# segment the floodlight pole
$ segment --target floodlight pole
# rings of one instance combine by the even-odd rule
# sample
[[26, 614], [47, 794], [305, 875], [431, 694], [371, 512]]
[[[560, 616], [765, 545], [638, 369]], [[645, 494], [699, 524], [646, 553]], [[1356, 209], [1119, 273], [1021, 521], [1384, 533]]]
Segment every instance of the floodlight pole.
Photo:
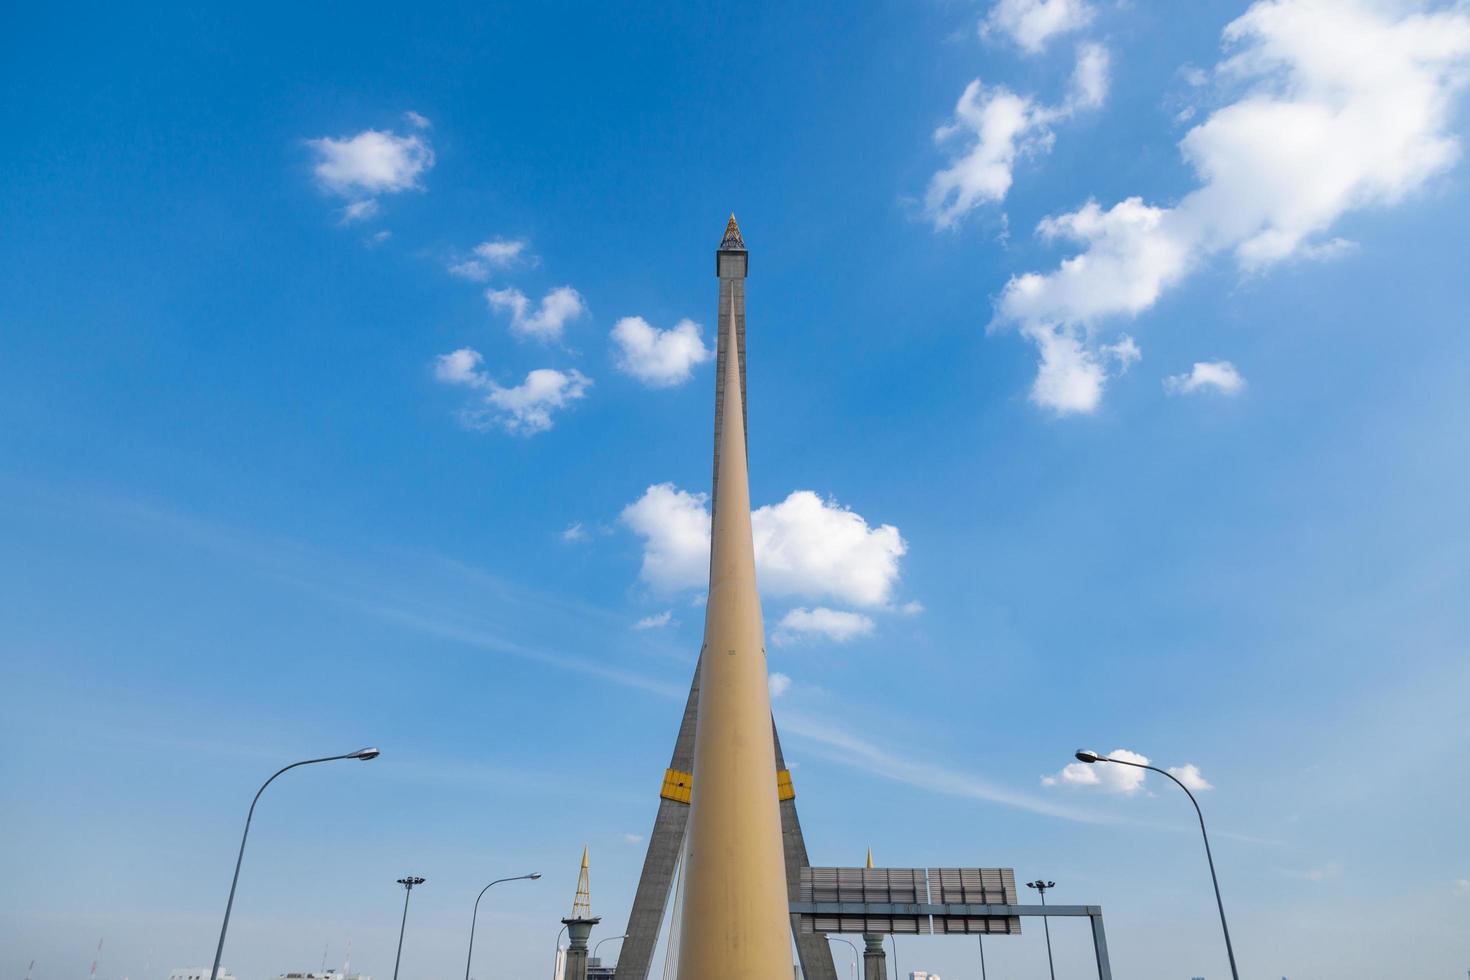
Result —
[[426, 879], [420, 876], [407, 876], [396, 881], [405, 887], [405, 901], [403, 911], [393, 977], [393, 980], [397, 980], [401, 958], [401, 953], [406, 925], [406, 916], [411, 892], [413, 887], [425, 883]]
[[1219, 885], [1203, 816], [1197, 801], [1187, 786], [1169, 772], [1154, 766], [1111, 757], [1084, 750], [1078, 750], [1074, 755], [1078, 760], [1090, 764], [1106, 762], [1150, 770], [1166, 777], [1184, 791], [1195, 808], [1200, 826], [1218, 909], [1233, 980], [1239, 980], [1239, 975], [1235, 959]]
[[[1046, 906], [1045, 895], [1046, 890], [1055, 887], [1055, 882], [1038, 879], [1033, 882], [1026, 882], [1027, 886], [1037, 890], [1040, 896], [1042, 907]], [[1043, 919], [1051, 980], [1055, 980], [1055, 972], [1049, 932], [1049, 918], [1043, 913]]]
[[983, 943], [983, 934], [977, 934], [977, 939], [979, 943], [979, 952], [981, 972], [981, 980], [987, 980], [986, 966], [985, 961]]

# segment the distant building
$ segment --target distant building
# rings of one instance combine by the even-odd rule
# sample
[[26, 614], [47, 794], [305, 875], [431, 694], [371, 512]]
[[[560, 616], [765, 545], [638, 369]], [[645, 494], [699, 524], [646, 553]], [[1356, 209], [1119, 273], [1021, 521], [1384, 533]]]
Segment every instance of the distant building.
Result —
[[615, 965], [603, 966], [599, 958], [589, 958], [587, 966], [587, 980], [613, 980], [615, 973]]
[[[345, 973], [341, 971], [306, 971], [304, 972], [291, 972], [278, 975], [274, 980], [372, 980], [372, 976], [366, 975]], [[192, 980], [192, 978], [184, 978], [184, 980]], [[207, 974], [203, 980], [208, 980]], [[171, 977], [170, 980], [179, 980]]]
[[940, 975], [920, 970], [918, 971], [911, 971], [909, 974], [909, 980], [941, 980]]
[[[211, 968], [183, 968], [172, 970], [168, 980], [210, 980], [211, 974]], [[236, 980], [235, 976], [222, 966], [217, 974], [218, 980]]]

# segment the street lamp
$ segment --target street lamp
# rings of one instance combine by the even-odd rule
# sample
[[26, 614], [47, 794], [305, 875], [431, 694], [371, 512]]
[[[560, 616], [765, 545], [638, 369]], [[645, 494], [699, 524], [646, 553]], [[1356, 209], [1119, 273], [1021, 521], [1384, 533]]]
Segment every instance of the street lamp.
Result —
[[977, 938], [979, 945], [979, 952], [981, 972], [981, 980], [987, 980], [986, 966], [984, 954], [983, 939], [983, 934], [977, 934]]
[[841, 942], [849, 946], [852, 951], [852, 966], [850, 975], [855, 980], [857, 975], [857, 964], [858, 958], [856, 945], [851, 941], [839, 936], [828, 935], [829, 941], [834, 941]]
[[1199, 822], [1213, 885], [1228, 957], [1233, 979], [1240, 980], [1234, 955], [1217, 877], [1203, 817], [1197, 801], [1187, 786], [1166, 770], [1145, 764], [1107, 756], [1102, 756], [1092, 751], [1078, 750], [1075, 754], [1075, 758], [1083, 763], [1094, 764], [1101, 762], [1120, 764], [1153, 771], [1167, 777], [1184, 791], [1195, 808]]
[[355, 759], [366, 761], [376, 758], [380, 753], [377, 748], [364, 748], [352, 753], [300, 761], [281, 768], [262, 784], [251, 803], [248, 813], [238, 855], [211, 974], [210, 980], [217, 980], [219, 967], [246, 843], [255, 806], [267, 786], [276, 778], [288, 770], [305, 765], [347, 759]]
[[557, 935], [555, 944], [556, 956], [554, 960], [554, 973], [553, 980], [563, 980], [559, 967], [560, 967], [559, 959], [562, 951], [561, 942], [561, 936], [567, 931], [568, 926], [565, 922]]
[[492, 886], [506, 881], [523, 880], [536, 880], [541, 877], [541, 873], [532, 873], [524, 875], [499, 879], [489, 883], [482, 889], [474, 903], [465, 975], [465, 980], [469, 980], [470, 965], [472, 956], [478, 905], [481, 898]]
[[620, 941], [628, 938], [628, 933], [623, 935], [612, 937], [606, 937], [596, 943], [593, 948], [592, 954], [592, 958], [597, 958], [598, 954], [597, 951], [603, 943], [610, 941]]
[[413, 887], [425, 883], [426, 879], [420, 876], [407, 876], [396, 881], [405, 887], [405, 900], [402, 918], [394, 971], [393, 980], [397, 980], [404, 934], [406, 926], [406, 917], [409, 900]]
[[[1055, 882], [1039, 880], [1026, 883], [1027, 887], [1036, 889], [1041, 899], [1041, 903], [1045, 908], [1045, 891], [1055, 887]], [[1043, 915], [1043, 919], [1051, 980], [1055, 980], [1055, 974], [1049, 932], [1049, 921], [1047, 916]]]

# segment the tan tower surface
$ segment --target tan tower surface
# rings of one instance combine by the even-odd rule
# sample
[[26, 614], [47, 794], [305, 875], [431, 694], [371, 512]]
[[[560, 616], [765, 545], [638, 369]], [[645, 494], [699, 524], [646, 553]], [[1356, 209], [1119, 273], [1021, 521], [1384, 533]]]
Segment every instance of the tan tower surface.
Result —
[[[710, 573], [694, 753], [694, 770], [678, 956], [678, 980], [784, 980], [792, 974], [791, 931], [762, 617], [755, 577], [743, 404], [738, 357], [725, 358], [716, 480], [720, 495], [713, 517]], [[726, 340], [729, 352], [738, 350], [732, 314]]]

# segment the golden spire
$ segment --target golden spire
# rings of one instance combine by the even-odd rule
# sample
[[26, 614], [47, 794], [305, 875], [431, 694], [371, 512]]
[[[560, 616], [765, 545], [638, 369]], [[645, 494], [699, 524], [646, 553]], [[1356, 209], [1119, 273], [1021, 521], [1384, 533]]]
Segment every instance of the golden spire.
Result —
[[588, 846], [584, 845], [579, 877], [571, 917], [575, 919], [587, 919], [592, 917], [590, 902], [589, 859]]
[[728, 221], [722, 241], [719, 247], [719, 251], [740, 250], [745, 250], [745, 245], [733, 211]]
[[870, 845], [867, 850], [866, 868], [871, 869], [874, 867], [872, 850]]
[[756, 585], [742, 396], [733, 316], [728, 324], [718, 470], [720, 498], [713, 517], [710, 572], [698, 708], [677, 976], [681, 980], [766, 980], [791, 976], [791, 929], [778, 798], [762, 615]]

